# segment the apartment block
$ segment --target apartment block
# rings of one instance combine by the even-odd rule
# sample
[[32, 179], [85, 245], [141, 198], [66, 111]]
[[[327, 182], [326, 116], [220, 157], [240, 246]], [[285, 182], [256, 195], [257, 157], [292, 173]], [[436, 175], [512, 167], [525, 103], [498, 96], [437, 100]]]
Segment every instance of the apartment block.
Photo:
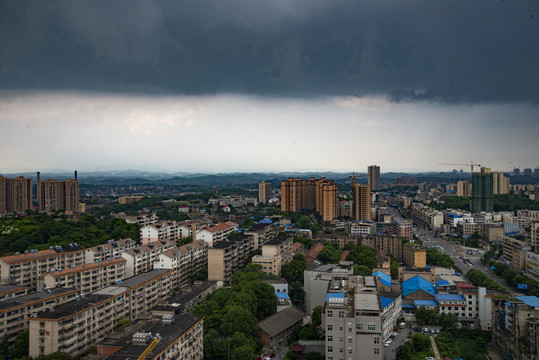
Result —
[[173, 278], [173, 270], [152, 270], [152, 271], [127, 279], [119, 285], [108, 287], [88, 295], [82, 295], [74, 300], [48, 311], [43, 312], [29, 318], [30, 339], [29, 350], [30, 356], [35, 357], [52, 353], [58, 351], [72, 355], [79, 355], [90, 346], [94, 345], [112, 331], [120, 318], [127, 318], [133, 320], [150, 315], [150, 309], [171, 295]]
[[33, 207], [32, 178], [25, 178], [21, 176], [16, 178], [6, 178], [0, 175], [0, 215], [14, 213], [23, 213], [27, 210], [31, 210]]
[[174, 221], [161, 221], [150, 224], [141, 227], [140, 232], [141, 243], [144, 245], [157, 241], [176, 241], [181, 238], [177, 223]]
[[268, 257], [277, 256], [281, 256], [282, 261], [283, 265], [288, 263], [292, 260], [293, 256], [292, 249], [293, 241], [292, 237], [283, 236], [279, 236], [269, 241], [262, 246], [262, 255]]
[[60, 288], [55, 288], [10, 299], [0, 302], [0, 336], [4, 336], [7, 334], [8, 338], [13, 341], [18, 332], [22, 331], [28, 327], [27, 320], [29, 317], [34, 316], [38, 313], [71, 301], [77, 296], [78, 290], [74, 289]]
[[426, 263], [426, 249], [418, 246], [414, 246], [411, 244], [405, 244], [403, 247], [404, 262], [406, 266], [413, 268], [425, 268], [427, 264]]
[[37, 289], [37, 281], [40, 275], [53, 269], [61, 269], [84, 264], [85, 256], [84, 248], [76, 244], [71, 244], [70, 246], [62, 247], [61, 246], [51, 247], [47, 250], [38, 251], [38, 250], [25, 251], [24, 253], [15, 253], [15, 255], [7, 256], [0, 258], [0, 267], [1, 281], [7, 283], [28, 286], [32, 289]]
[[243, 233], [246, 235], [252, 235], [254, 239], [255, 245], [255, 250], [260, 248], [266, 243], [271, 240], [275, 238], [276, 234], [275, 227], [271, 223], [269, 224], [260, 223], [252, 226], [249, 230], [245, 230]]
[[79, 212], [79, 183], [77, 179], [77, 170], [74, 174], [74, 179], [68, 179], [60, 181], [49, 179], [42, 181], [40, 179], [40, 172], [37, 173], [37, 187], [38, 209], [41, 211], [55, 211], [63, 209], [63, 210], [75, 212]]
[[208, 280], [213, 281], [230, 281], [232, 276], [235, 271], [243, 269], [246, 264], [249, 254], [254, 248], [254, 240], [253, 236], [247, 235], [241, 235], [229, 240], [216, 243], [208, 249]]
[[539, 320], [539, 299], [534, 296], [521, 296], [514, 299], [508, 299], [504, 297], [493, 298], [493, 314], [492, 341], [496, 349], [507, 359], [513, 359], [518, 360], [531, 359], [530, 354], [539, 354]]
[[387, 254], [387, 253], [391, 253], [395, 257], [397, 261], [404, 261], [403, 251], [403, 247], [401, 238], [393, 235], [371, 235], [360, 239], [358, 245], [363, 245], [372, 247]]
[[271, 183], [266, 183], [262, 181], [259, 185], [259, 194], [258, 199], [260, 203], [267, 203], [271, 198], [272, 192]]
[[350, 229], [350, 234], [354, 236], [359, 235], [366, 236], [374, 233], [374, 230], [376, 225], [374, 222], [370, 221], [361, 221], [351, 224]]
[[121, 256], [127, 260], [126, 265], [126, 277], [138, 275], [151, 270], [154, 268], [154, 263], [159, 262], [159, 254], [171, 249], [176, 248], [176, 241], [156, 241], [154, 242], [132, 248], [126, 251], [122, 252]]
[[506, 177], [503, 172], [492, 172], [493, 178], [493, 193], [494, 195], [499, 194], [509, 194], [510, 188], [510, 178]]
[[86, 249], [85, 254], [85, 263], [89, 264], [109, 259], [113, 259], [119, 257], [125, 251], [133, 248], [137, 245], [135, 239], [127, 238], [114, 241], [115, 240], [109, 240], [106, 244], [99, 245]]
[[477, 213], [483, 211], [493, 212], [493, 175], [490, 170], [490, 168], [481, 168], [481, 173], [472, 173], [472, 195], [471, 210], [473, 213]]
[[415, 203], [412, 207], [412, 213], [415, 220], [421, 225], [430, 229], [434, 229], [439, 228], [443, 225], [443, 213], [430, 207], [424, 205], [419, 203]]
[[203, 229], [196, 233], [196, 240], [203, 241], [207, 242], [210, 247], [217, 243], [224, 241], [231, 233], [238, 231], [239, 225], [236, 223], [229, 221], [227, 221], [211, 227], [206, 229]]
[[126, 222], [131, 224], [134, 223], [138, 224], [142, 227], [149, 225], [158, 221], [158, 218], [156, 214], [152, 213], [152, 214], [141, 215], [137, 216], [127, 216], [124, 218]]
[[505, 261], [509, 263], [513, 271], [520, 272], [525, 270], [526, 262], [526, 252], [530, 249], [528, 243], [523, 241], [518, 240], [504, 235], [503, 242], [503, 256]]
[[[161, 320], [143, 321], [138, 321], [119, 332], [115, 332], [112, 337], [104, 340], [97, 345], [97, 353], [106, 359], [123, 360], [132, 360], [136, 359], [155, 360], [169, 359], [180, 360], [203, 360], [203, 318], [192, 315], [168, 315]], [[155, 346], [147, 354], [143, 355], [155, 338], [159, 339]]]
[[52, 270], [50, 272], [44, 273], [38, 281], [38, 290], [57, 287], [74, 288], [79, 289], [82, 294], [88, 294], [99, 290], [105, 287], [115, 284], [118, 280], [122, 280], [126, 278], [126, 260], [122, 257], [104, 260], [99, 260], [94, 263], [77, 266], [73, 266], [69, 268]]
[[460, 180], [457, 183], [457, 196], [466, 198], [470, 196], [469, 185], [468, 181], [464, 181]]
[[205, 242], [196, 240], [188, 244], [183, 245], [178, 248], [171, 249], [160, 254], [159, 255], [159, 261], [155, 263], [155, 267], [166, 269], [175, 269], [178, 285], [185, 285], [189, 283], [191, 278], [208, 264], [208, 251], [209, 245]]
[[323, 178], [318, 179], [312, 178], [305, 180], [297, 178], [291, 178], [281, 182], [281, 209], [284, 213], [288, 211], [293, 212], [301, 210], [316, 210], [320, 215], [324, 221], [331, 221], [337, 217], [337, 188], [334, 181]]
[[262, 265], [262, 271], [268, 274], [272, 274], [277, 276], [281, 276], [282, 258], [280, 255], [270, 256], [259, 255], [255, 255], [252, 259], [252, 263]]
[[371, 189], [369, 185], [355, 184], [353, 188], [353, 220], [371, 220]]
[[383, 329], [383, 308], [375, 277], [369, 276], [352, 276], [345, 279], [335, 278], [330, 282], [322, 316], [322, 324], [325, 330], [325, 354], [327, 360], [383, 359], [383, 342], [384, 338]]

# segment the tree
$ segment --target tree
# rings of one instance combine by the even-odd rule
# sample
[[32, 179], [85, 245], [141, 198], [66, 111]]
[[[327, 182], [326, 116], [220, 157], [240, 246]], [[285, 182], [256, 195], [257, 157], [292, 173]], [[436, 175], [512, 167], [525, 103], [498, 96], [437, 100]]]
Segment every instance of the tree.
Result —
[[416, 352], [418, 352], [429, 349], [431, 344], [430, 338], [428, 335], [421, 333], [415, 333], [413, 337], [413, 346]]
[[337, 263], [339, 259], [340, 255], [340, 251], [331, 246], [326, 243], [323, 248], [319, 253], [317, 257], [317, 259], [325, 263]]
[[303, 274], [307, 267], [304, 260], [299, 260], [294, 258], [291, 262], [282, 266], [281, 271], [281, 275], [286, 279], [289, 284], [296, 282], [303, 282]]
[[316, 306], [312, 311], [312, 324], [316, 327], [320, 326], [321, 324], [321, 320], [322, 316], [323, 306]]
[[256, 319], [254, 315], [246, 309], [239, 306], [232, 306], [228, 306], [224, 309], [224, 313], [220, 329], [224, 336], [230, 336], [237, 332], [241, 332], [248, 336], [256, 336], [257, 330]]
[[412, 355], [414, 352], [414, 347], [412, 343], [411, 342], [407, 342], [397, 348], [396, 355], [398, 359], [403, 360], [412, 360]]
[[456, 315], [452, 314], [448, 314], [442, 313], [440, 316], [440, 323], [442, 327], [443, 330], [452, 330], [456, 328], [458, 321], [458, 319]]
[[247, 345], [244, 345], [237, 348], [232, 351], [231, 357], [233, 360], [237, 360], [254, 359], [256, 355], [255, 354], [255, 349]]
[[324, 360], [325, 358], [323, 355], [317, 352], [310, 352], [305, 354], [305, 360]]
[[13, 354], [14, 358], [18, 359], [23, 357], [28, 356], [29, 350], [29, 331], [28, 329], [18, 333], [15, 339], [13, 349]]
[[370, 269], [366, 266], [362, 265], [354, 265], [354, 275], [361, 275], [368, 276], [372, 275], [372, 269]]

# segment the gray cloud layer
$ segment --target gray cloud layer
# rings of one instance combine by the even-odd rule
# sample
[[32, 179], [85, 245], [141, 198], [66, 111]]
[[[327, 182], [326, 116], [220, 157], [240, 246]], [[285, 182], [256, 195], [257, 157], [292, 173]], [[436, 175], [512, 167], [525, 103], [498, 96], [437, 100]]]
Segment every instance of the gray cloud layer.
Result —
[[353, 0], [323, 1], [318, 0], [142, 1], [18, 1], [5, 2], [0, 5], [0, 85], [2, 89], [76, 89], [96, 91], [195, 94], [234, 93], [285, 96], [346, 95], [384, 94], [394, 99], [431, 99], [450, 103], [497, 102], [539, 102], [539, 0], [511, 1]]

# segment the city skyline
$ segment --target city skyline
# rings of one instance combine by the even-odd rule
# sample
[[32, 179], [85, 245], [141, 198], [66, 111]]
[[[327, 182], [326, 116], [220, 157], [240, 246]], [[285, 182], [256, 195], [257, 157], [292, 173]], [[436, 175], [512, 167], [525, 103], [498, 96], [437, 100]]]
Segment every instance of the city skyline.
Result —
[[411, 5], [397, 1], [332, 3], [301, 0], [297, 2], [280, 1], [255, 3], [237, 0], [225, 5], [202, 1], [195, 3], [142, 2], [90, 3], [80, 1], [39, 3], [23, 1], [0, 5], [4, 17], [0, 22], [0, 122], [0, 152], [4, 155], [0, 173], [70, 169], [85, 171], [135, 170], [202, 173], [243, 172], [328, 171], [340, 172], [365, 171], [370, 164], [379, 164], [382, 173], [467, 170], [466, 166], [443, 166], [439, 163], [478, 163], [497, 171], [537, 167], [539, 96], [539, 49], [532, 45], [539, 35], [539, 5], [536, 1], [483, 3], [471, 1], [440, 3], [418, 0]]

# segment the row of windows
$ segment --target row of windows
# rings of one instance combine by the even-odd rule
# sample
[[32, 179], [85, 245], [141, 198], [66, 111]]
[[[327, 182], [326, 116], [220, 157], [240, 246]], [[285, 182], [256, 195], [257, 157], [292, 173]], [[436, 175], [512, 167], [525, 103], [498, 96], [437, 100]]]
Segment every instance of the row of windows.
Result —
[[[380, 349], [373, 349], [373, 355], [380, 355]], [[327, 351], [329, 353], [333, 353], [333, 348], [332, 346], [328, 346]], [[348, 354], [353, 354], [353, 352], [352, 348], [348, 348]], [[344, 349], [343, 348], [339, 348], [339, 353], [344, 353]], [[327, 360], [333, 360], [333, 357], [327, 357]]]

